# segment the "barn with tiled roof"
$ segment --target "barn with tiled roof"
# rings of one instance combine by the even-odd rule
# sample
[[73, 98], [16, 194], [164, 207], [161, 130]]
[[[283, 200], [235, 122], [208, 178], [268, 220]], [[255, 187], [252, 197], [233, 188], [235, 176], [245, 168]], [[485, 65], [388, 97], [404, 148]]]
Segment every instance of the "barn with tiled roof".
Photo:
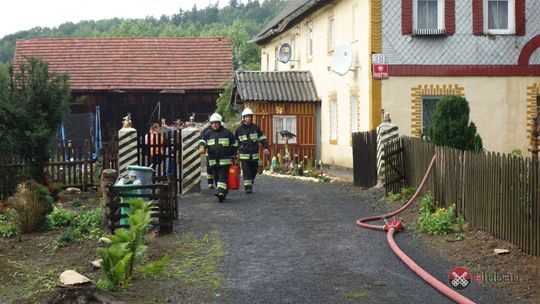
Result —
[[205, 119], [208, 114], [214, 111], [216, 99], [223, 90], [223, 84], [233, 76], [231, 44], [230, 39], [211, 37], [195, 37], [193, 38], [85, 38], [63, 39], [30, 39], [17, 41], [14, 59], [15, 67], [30, 57], [38, 57], [49, 63], [50, 72], [68, 73], [74, 100], [79, 100], [72, 107], [73, 112], [86, 112], [94, 111], [96, 105], [101, 105], [103, 127], [111, 132], [121, 127], [121, 117], [129, 112], [137, 129], [146, 130], [149, 123], [157, 122], [158, 118], [165, 118], [171, 122], [176, 119], [187, 120], [191, 113], [196, 113], [196, 118]]

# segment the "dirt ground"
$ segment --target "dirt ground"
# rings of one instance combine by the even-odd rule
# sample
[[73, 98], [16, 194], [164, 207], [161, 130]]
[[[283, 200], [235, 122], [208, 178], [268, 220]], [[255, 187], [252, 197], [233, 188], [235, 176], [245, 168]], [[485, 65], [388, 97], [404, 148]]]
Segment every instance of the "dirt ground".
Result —
[[[248, 211], [253, 218], [261, 217], [260, 225], [266, 225], [269, 232], [279, 230], [281, 226], [268, 222], [268, 217], [275, 218], [282, 225], [292, 222], [282, 220], [283, 212], [289, 212], [288, 217], [294, 217], [305, 204], [311, 204], [307, 196], [300, 200], [292, 200], [287, 197], [294, 187], [312, 187], [306, 182], [284, 182], [267, 178], [261, 183], [260, 197], [277, 184], [283, 190], [279, 193], [272, 193], [272, 197], [280, 197], [280, 205], [276, 199], [251, 207], [241, 194], [231, 197], [232, 204], [227, 204], [205, 223], [201, 216], [216, 208], [213, 196], [205, 194], [193, 196], [184, 207], [191, 211], [182, 215], [175, 227], [175, 233], [154, 238], [148, 238], [149, 260], [156, 260], [168, 253], [171, 257], [168, 267], [161, 277], [152, 280], [135, 274], [129, 291], [107, 294], [119, 303], [205, 303], [226, 302], [235, 303], [235, 299], [250, 299], [247, 294], [237, 297], [226, 292], [228, 287], [245, 288], [254, 278], [243, 280], [225, 277], [231, 266], [225, 265], [228, 260], [240, 266], [246, 259], [233, 256], [234, 248], [249, 248], [255, 252], [261, 244], [273, 245], [267, 241], [277, 237], [271, 233], [242, 245], [235, 242], [228, 233], [244, 231], [248, 235], [254, 228], [251, 222], [243, 223], [239, 221]], [[0, 303], [63, 303], [59, 299], [58, 277], [63, 270], [72, 269], [88, 277], [95, 282], [103, 275], [89, 264], [97, 257], [96, 249], [99, 245], [96, 239], [83, 239], [64, 247], [57, 246], [56, 241], [62, 230], [24, 235], [21, 240], [0, 238]], [[532, 257], [524, 254], [514, 246], [475, 229], [465, 229], [463, 241], [447, 242], [456, 235], [439, 236], [413, 235], [437, 255], [451, 265], [468, 267], [471, 271], [519, 276], [518, 282], [496, 283], [485, 283], [503, 292], [517, 303], [540, 303], [540, 257]], [[350, 254], [361, 247], [360, 243], [353, 246], [342, 242], [327, 230], [335, 207], [322, 205], [309, 212], [300, 224], [309, 225], [309, 230], [299, 229], [304, 239], [309, 236], [308, 231], [314, 230], [324, 235], [326, 244], [337, 242], [335, 248], [339, 254], [348, 255], [351, 263], [357, 263], [356, 254]], [[348, 280], [341, 303], [378, 303], [367, 295], [374, 290], [382, 290], [386, 288], [381, 282], [390, 280], [380, 279], [360, 288], [350, 282], [358, 282], [359, 277], [350, 275], [353, 280]], [[344, 181], [331, 186], [327, 184], [320, 187], [318, 196], [332, 197], [331, 189], [339, 188], [344, 198], [351, 201], [353, 195], [359, 200], [381, 194], [380, 190], [361, 191]], [[62, 198], [64, 206], [82, 206], [91, 207], [98, 203], [92, 195], [83, 194], [83, 196]], [[354, 235], [357, 231], [353, 219], [357, 212], [354, 203], [342, 204], [350, 208], [352, 217], [338, 226], [342, 231]], [[418, 216], [418, 207], [414, 206], [402, 214], [407, 227], [411, 227]], [[271, 299], [279, 290], [267, 290], [269, 285], [261, 283], [253, 292]], [[259, 273], [255, 280], [266, 281], [274, 269], [268, 265], [255, 263], [267, 271]], [[373, 210], [384, 208], [390, 210], [396, 210], [400, 205], [385, 203], [381, 197]], [[498, 256], [493, 253], [494, 248], [510, 249], [510, 253]], [[328, 264], [337, 254], [330, 254], [324, 259], [312, 262]], [[247, 268], [231, 269], [247, 276]], [[284, 246], [301, 246], [296, 242], [283, 242]], [[324, 208], [328, 218], [314, 212]], [[326, 251], [331, 249], [321, 245], [315, 249]], [[281, 236], [290, 234], [290, 230], [283, 230]], [[282, 288], [291, 288], [291, 282], [287, 282]], [[344, 270], [332, 268], [335, 274]], [[407, 245], [405, 238], [397, 241]], [[220, 220], [227, 225], [218, 227]], [[288, 256], [279, 256], [284, 261]], [[268, 248], [267, 253], [276, 249]], [[310, 259], [309, 255], [302, 259]], [[317, 277], [323, 274], [315, 273]]]
[[[516, 246], [506, 241], [498, 239], [488, 233], [475, 229], [471, 229], [466, 222], [463, 232], [440, 236], [433, 236], [426, 234], [414, 234], [417, 238], [421, 240], [442, 257], [456, 266], [465, 266], [475, 273], [484, 273], [492, 276], [497, 274], [506, 275], [513, 275], [516, 280], [512, 282], [486, 283], [501, 288], [508, 297], [515, 300], [515, 303], [540, 303], [540, 257], [531, 256], [524, 253]], [[408, 226], [412, 226], [419, 216], [418, 211], [418, 203], [414, 203], [413, 206], [400, 215]], [[508, 249], [510, 253], [498, 255], [494, 253], [494, 249]], [[388, 204], [388, 210], [395, 210], [400, 207], [399, 203]], [[453, 241], [460, 233], [465, 237], [460, 241]]]
[[[110, 303], [208, 303], [215, 293], [220, 290], [223, 279], [219, 272], [223, 253], [218, 232], [210, 226], [204, 227], [184, 227], [177, 233], [155, 237], [147, 236], [148, 260], [155, 261], [169, 253], [170, 259], [164, 272], [159, 278], [145, 278], [135, 272], [129, 290], [105, 294], [96, 289], [94, 284], [76, 291], [75, 301], [66, 296], [66, 289], [59, 287], [58, 279], [60, 274], [67, 269], [75, 270], [95, 282], [103, 276], [99, 269], [94, 269], [90, 262], [98, 258], [97, 249], [100, 245], [95, 238], [83, 238], [64, 247], [58, 246], [57, 241], [63, 230], [49, 231], [23, 235], [20, 240], [16, 238], [0, 238], [0, 303], [101, 303], [105, 302]], [[61, 200], [64, 207], [74, 210], [80, 207], [95, 208], [98, 204], [95, 195], [84, 193], [80, 196], [63, 196]]]

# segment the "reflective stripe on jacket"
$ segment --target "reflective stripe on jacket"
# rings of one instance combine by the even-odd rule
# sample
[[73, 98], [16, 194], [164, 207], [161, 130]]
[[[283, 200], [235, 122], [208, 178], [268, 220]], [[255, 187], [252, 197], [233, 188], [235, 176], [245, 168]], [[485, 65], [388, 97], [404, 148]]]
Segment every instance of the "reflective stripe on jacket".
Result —
[[238, 148], [240, 160], [259, 160], [259, 141], [265, 149], [268, 149], [268, 142], [265, 136], [257, 125], [252, 123], [248, 125], [243, 123], [235, 130], [235, 136], [238, 142], [239, 148]]
[[202, 133], [200, 143], [199, 141], [199, 146], [205, 146], [207, 150], [208, 156], [208, 162], [210, 166], [217, 166], [230, 165], [235, 154], [237, 150], [237, 144], [234, 135], [227, 129], [222, 126], [217, 130], [210, 129]]

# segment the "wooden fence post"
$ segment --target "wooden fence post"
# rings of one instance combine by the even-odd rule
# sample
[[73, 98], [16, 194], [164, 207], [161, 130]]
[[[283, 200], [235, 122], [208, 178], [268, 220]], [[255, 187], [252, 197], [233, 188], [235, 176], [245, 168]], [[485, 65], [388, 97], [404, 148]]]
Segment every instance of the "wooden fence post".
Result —
[[116, 170], [110, 169], [105, 169], [102, 173], [100, 180], [100, 189], [103, 200], [105, 204], [104, 211], [102, 215], [101, 226], [102, 230], [106, 230], [108, 228], [109, 224], [108, 216], [107, 207], [113, 198], [112, 196], [112, 192], [108, 190], [108, 185], [114, 185], [115, 181], [117, 177], [117, 173]]

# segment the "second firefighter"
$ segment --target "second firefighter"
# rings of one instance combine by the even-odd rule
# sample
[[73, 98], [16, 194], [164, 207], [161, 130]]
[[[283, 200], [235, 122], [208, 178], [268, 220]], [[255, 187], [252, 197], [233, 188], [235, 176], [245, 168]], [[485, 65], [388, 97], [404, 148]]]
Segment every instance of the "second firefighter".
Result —
[[203, 132], [199, 146], [199, 153], [204, 154], [207, 149], [208, 156], [207, 160], [211, 170], [217, 183], [217, 187], [218, 191], [216, 195], [218, 198], [219, 202], [223, 202], [228, 192], [227, 178], [228, 176], [228, 170], [237, 151], [237, 146], [235, 138], [232, 132], [222, 126], [222, 118], [220, 114], [215, 113], [210, 116], [211, 129], [205, 132]]
[[242, 169], [244, 181], [244, 187], [247, 194], [252, 193], [253, 185], [258, 170], [259, 154], [259, 143], [263, 146], [265, 155], [269, 155], [268, 146], [268, 142], [265, 135], [261, 131], [260, 127], [252, 122], [253, 116], [253, 111], [249, 108], [245, 108], [242, 113], [242, 124], [236, 129], [235, 134], [236, 139], [239, 145], [238, 151]]

